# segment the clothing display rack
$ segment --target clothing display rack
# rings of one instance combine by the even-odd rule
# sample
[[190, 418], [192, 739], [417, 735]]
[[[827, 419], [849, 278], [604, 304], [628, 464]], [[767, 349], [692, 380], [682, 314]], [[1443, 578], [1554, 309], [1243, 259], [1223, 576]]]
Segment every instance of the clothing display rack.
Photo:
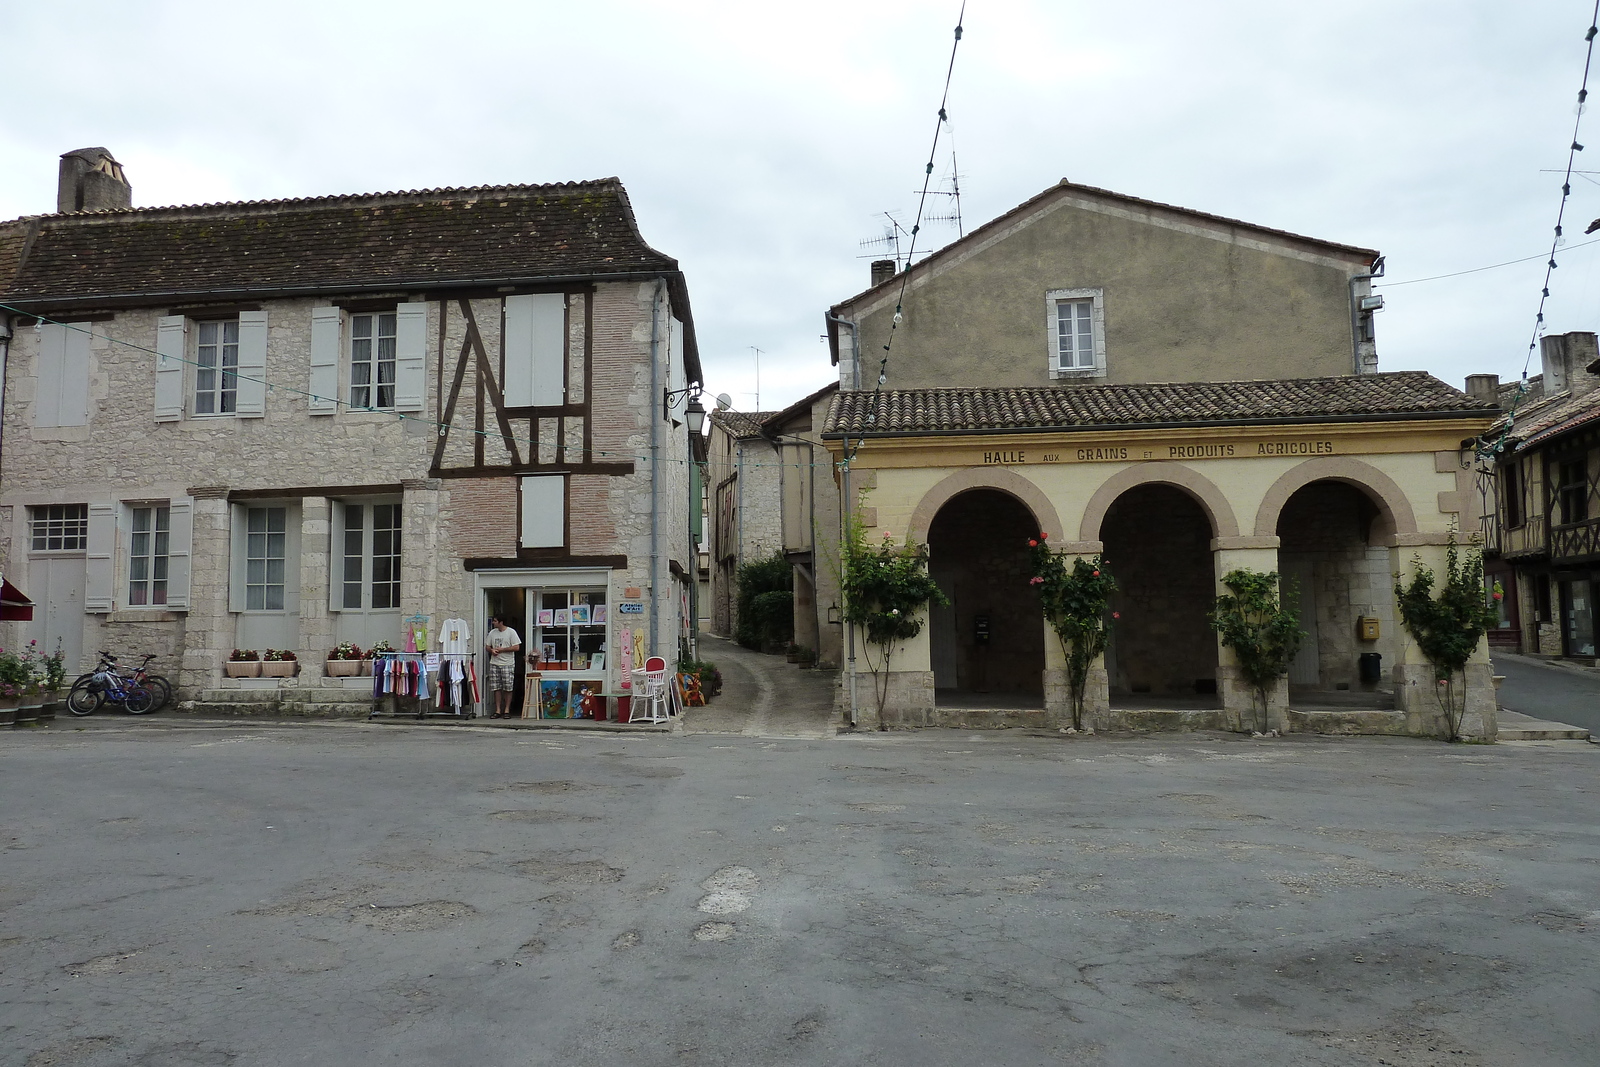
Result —
[[439, 713], [433, 711], [429, 674], [425, 653], [394, 652], [381, 654], [373, 660], [373, 706], [369, 718], [406, 716], [421, 719], [433, 714], [447, 714], [455, 718], [456, 712]]
[[476, 670], [475, 655], [471, 653], [441, 653], [439, 660], [439, 668], [436, 674], [436, 687], [435, 714], [464, 718], [471, 718], [477, 716], [477, 707], [481, 701]]

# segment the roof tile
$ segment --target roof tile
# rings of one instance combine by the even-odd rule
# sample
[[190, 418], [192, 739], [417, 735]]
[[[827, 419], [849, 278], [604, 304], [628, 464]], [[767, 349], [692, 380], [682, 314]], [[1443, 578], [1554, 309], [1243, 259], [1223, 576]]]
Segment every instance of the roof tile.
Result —
[[1490, 415], [1495, 410], [1422, 371], [1401, 371], [1374, 375], [1249, 381], [990, 389], [943, 389], [841, 392], [831, 404], [825, 433], [884, 436], [962, 431], [1087, 428], [1245, 421], [1282, 422], [1345, 416]]

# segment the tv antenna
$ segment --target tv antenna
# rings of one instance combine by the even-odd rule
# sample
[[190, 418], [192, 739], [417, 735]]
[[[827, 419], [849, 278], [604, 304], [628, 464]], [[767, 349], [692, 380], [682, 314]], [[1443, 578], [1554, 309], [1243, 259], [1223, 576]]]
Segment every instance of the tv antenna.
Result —
[[864, 249], [872, 250], [866, 255], [856, 258], [884, 258], [886, 254], [892, 255], [897, 273], [905, 266], [901, 246], [901, 238], [910, 239], [910, 231], [903, 226], [893, 212], [885, 211], [880, 213], [886, 221], [883, 232], [880, 236], [860, 241], [859, 246]]
[[941, 196], [946, 198], [950, 209], [944, 213], [925, 216], [925, 222], [953, 224], [958, 232], [958, 239], [964, 236], [960, 202], [961, 192], [959, 182], [960, 178], [955, 151], [952, 147], [950, 168], [941, 183], [950, 187], [928, 191], [930, 196]]
[[754, 346], [749, 346], [755, 354], [755, 409], [758, 413], [761, 409], [760, 402], [760, 357], [763, 351]]

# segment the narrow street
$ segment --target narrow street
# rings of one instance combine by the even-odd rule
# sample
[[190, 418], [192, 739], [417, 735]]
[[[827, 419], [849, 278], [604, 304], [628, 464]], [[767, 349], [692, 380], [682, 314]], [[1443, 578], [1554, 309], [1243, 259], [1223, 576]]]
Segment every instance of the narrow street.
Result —
[[1600, 738], [1600, 674], [1545, 662], [1520, 655], [1496, 652], [1492, 659], [1495, 673], [1505, 677], [1499, 693], [1499, 702], [1503, 708], [1539, 719], [1563, 723], [1587, 729]]
[[708, 634], [700, 635], [699, 658], [716, 664], [723, 677], [723, 691], [705, 707], [686, 709], [682, 728], [685, 733], [716, 733], [763, 737], [826, 738], [836, 735], [840, 719], [835, 707], [838, 672], [799, 668], [780, 655], [765, 655], [747, 650], [736, 643]]

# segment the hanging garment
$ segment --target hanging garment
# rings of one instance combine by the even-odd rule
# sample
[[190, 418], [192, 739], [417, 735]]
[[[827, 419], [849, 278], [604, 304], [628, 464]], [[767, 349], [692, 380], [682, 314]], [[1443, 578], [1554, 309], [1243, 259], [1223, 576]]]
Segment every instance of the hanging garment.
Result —
[[471, 642], [471, 630], [467, 621], [460, 618], [450, 618], [443, 621], [439, 630], [440, 652], [446, 655], [471, 655], [474, 651]]

